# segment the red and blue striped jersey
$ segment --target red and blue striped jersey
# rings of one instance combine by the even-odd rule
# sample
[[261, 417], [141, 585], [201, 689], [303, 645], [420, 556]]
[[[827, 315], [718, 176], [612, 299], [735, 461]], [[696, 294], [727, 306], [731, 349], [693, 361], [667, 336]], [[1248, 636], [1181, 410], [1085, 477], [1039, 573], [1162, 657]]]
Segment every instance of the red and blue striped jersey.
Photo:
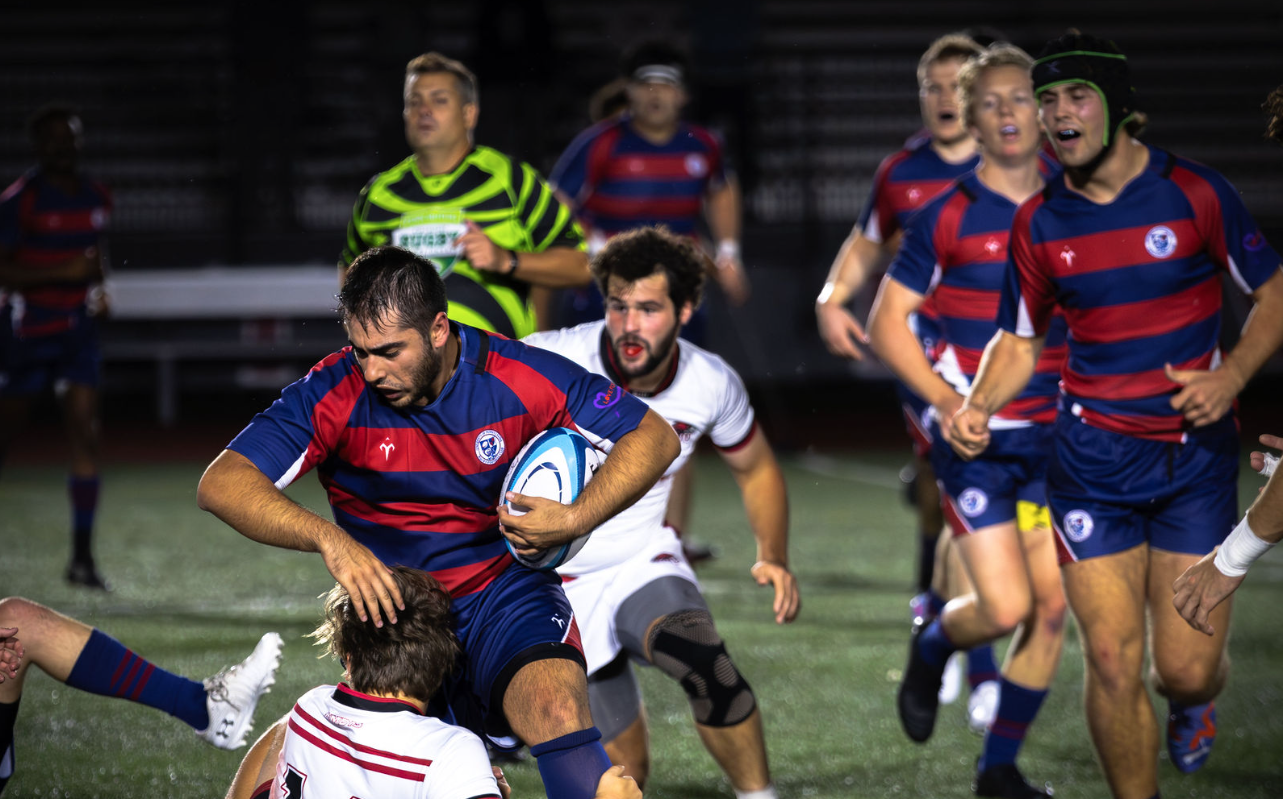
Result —
[[[908, 221], [901, 247], [889, 271], [890, 277], [917, 293], [935, 298], [947, 344], [936, 365], [937, 372], [965, 396], [978, 370], [984, 349], [997, 331], [996, 321], [1005, 275], [1010, 228], [1017, 204], [986, 187], [974, 173], [957, 181], [953, 188], [930, 201]], [[1061, 368], [1067, 355], [1063, 319], [1053, 318], [1034, 376], [1015, 399], [995, 415], [999, 426], [1015, 426], [1008, 423], [1054, 422]]]
[[[13, 258], [37, 271], [43, 266], [53, 266], [98, 247], [109, 222], [112, 203], [108, 189], [96, 181], [81, 177], [76, 193], [70, 195], [48, 182], [39, 166], [35, 167], [9, 186], [0, 196], [0, 247], [10, 252]], [[23, 312], [16, 324], [19, 334], [25, 336], [50, 335], [66, 331], [75, 324], [75, 318], [84, 310], [89, 283], [60, 283], [29, 285], [21, 291]]]
[[579, 134], [560, 157], [551, 174], [551, 183], [573, 201], [576, 212], [589, 227], [609, 235], [645, 226], [664, 225], [678, 235], [694, 236], [706, 194], [723, 187], [727, 180], [720, 141], [703, 127], [682, 122], [673, 138], [660, 146], [645, 139], [632, 128], [628, 114], [598, 123]]
[[1116, 433], [1163, 441], [1185, 442], [1187, 423], [1168, 403], [1180, 387], [1165, 377], [1164, 364], [1180, 369], [1215, 369], [1220, 363], [1219, 337], [1223, 271], [1249, 294], [1273, 276], [1282, 264], [1278, 254], [1269, 246], [1234, 189], [1224, 178], [1209, 168], [1151, 147], [1148, 168], [1128, 183], [1111, 203], [1096, 204], [1057, 180], [1021, 206], [1014, 219], [1007, 278], [997, 324], [1021, 336], [1043, 335], [1058, 307], [1062, 309], [1069, 327], [1069, 357], [1061, 375], [1066, 409], [1089, 424]]
[[230, 443], [281, 489], [315, 467], [328, 496], [336, 523], [390, 566], [400, 564], [432, 573], [455, 598], [478, 592], [513, 563], [499, 531], [496, 508], [511, 458], [539, 431], [556, 427], [575, 428], [604, 451], [639, 425], [648, 407], [610, 381], [550, 352], [453, 322], [462, 349], [458, 366], [438, 397], [423, 408], [394, 409], [367, 385], [350, 346], [320, 361], [307, 376], [283, 390], [281, 398], [257, 417]]

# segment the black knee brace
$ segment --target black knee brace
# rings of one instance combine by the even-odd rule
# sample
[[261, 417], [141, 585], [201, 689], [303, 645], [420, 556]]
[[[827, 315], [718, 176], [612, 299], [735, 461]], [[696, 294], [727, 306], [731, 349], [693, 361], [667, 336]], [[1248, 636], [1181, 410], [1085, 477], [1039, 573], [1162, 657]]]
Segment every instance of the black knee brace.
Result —
[[654, 627], [649, 637], [649, 650], [653, 664], [679, 682], [688, 696], [695, 719], [700, 724], [715, 727], [733, 726], [747, 719], [756, 708], [755, 698], [749, 686], [732, 662], [715, 628], [712, 617], [706, 610], [691, 610], [668, 615]]

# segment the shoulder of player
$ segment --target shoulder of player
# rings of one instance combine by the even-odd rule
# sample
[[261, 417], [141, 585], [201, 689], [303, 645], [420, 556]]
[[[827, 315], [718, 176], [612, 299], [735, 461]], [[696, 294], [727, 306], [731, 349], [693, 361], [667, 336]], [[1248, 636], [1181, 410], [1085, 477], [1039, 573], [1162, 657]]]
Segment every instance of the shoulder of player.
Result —
[[887, 155], [878, 165], [874, 179], [874, 185], [880, 185], [889, 181], [893, 172], [902, 164], [908, 161], [916, 150], [904, 148]]
[[521, 339], [523, 343], [560, 354], [572, 358], [578, 358], [587, 351], [595, 349], [603, 329], [603, 320], [595, 320], [572, 327], [533, 333]]
[[680, 351], [680, 362], [678, 367], [677, 382], [700, 381], [707, 392], [716, 387], [711, 381], [717, 380], [727, 384], [738, 384], [742, 381], [735, 369], [721, 356], [705, 349], [684, 339], [678, 339]]
[[686, 122], [681, 122], [677, 134], [677, 138], [686, 138], [698, 142], [708, 150], [719, 151], [722, 146], [720, 137], [709, 129], [697, 124]]
[[0, 195], [0, 203], [10, 202], [14, 200], [26, 191], [34, 189], [37, 175], [37, 169], [31, 169], [19, 177], [4, 190]]
[[619, 136], [621, 131], [627, 123], [627, 116], [616, 116], [599, 121], [582, 130], [569, 144], [564, 152], [574, 152], [587, 149], [599, 140], [607, 136]]

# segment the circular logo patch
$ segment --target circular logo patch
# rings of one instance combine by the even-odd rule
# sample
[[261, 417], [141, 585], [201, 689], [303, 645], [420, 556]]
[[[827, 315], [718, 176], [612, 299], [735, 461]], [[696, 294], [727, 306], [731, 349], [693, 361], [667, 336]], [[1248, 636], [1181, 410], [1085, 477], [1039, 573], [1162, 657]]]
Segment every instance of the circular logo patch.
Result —
[[1145, 246], [1150, 255], [1159, 259], [1167, 258], [1175, 252], [1177, 245], [1177, 238], [1174, 232], [1168, 226], [1156, 226], [1148, 231], [1145, 238]]
[[1094, 522], [1090, 514], [1083, 510], [1072, 510], [1064, 516], [1063, 525], [1065, 536], [1072, 541], [1080, 543], [1088, 539], [1094, 530]]
[[988, 507], [988, 500], [984, 492], [976, 488], [968, 488], [959, 495], [958, 504], [963, 514], [968, 517], [973, 518], [978, 516], [986, 511]]
[[708, 169], [708, 165], [705, 157], [696, 153], [691, 153], [685, 157], [685, 167], [687, 172], [693, 177], [701, 177], [707, 174]]
[[475, 448], [477, 458], [483, 463], [489, 465], [496, 463], [505, 450], [505, 443], [500, 434], [491, 429], [485, 429], [476, 437]]

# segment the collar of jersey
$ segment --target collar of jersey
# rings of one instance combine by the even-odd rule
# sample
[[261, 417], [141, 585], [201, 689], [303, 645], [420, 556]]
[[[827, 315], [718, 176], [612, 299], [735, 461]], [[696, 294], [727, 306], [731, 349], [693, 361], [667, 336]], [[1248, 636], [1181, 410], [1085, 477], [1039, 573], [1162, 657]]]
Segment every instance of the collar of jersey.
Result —
[[400, 699], [377, 697], [357, 691], [344, 683], [339, 683], [332, 695], [332, 699], [338, 703], [352, 708], [366, 711], [391, 713], [409, 711], [419, 715], [423, 715], [415, 705]]
[[657, 388], [648, 392], [630, 390], [627, 386], [627, 379], [623, 374], [616, 363], [606, 326], [601, 331], [599, 354], [605, 369], [616, 383], [629, 393], [637, 397], [648, 398], [659, 394], [671, 385], [678, 371], [679, 353], [678, 340], [667, 374]]

